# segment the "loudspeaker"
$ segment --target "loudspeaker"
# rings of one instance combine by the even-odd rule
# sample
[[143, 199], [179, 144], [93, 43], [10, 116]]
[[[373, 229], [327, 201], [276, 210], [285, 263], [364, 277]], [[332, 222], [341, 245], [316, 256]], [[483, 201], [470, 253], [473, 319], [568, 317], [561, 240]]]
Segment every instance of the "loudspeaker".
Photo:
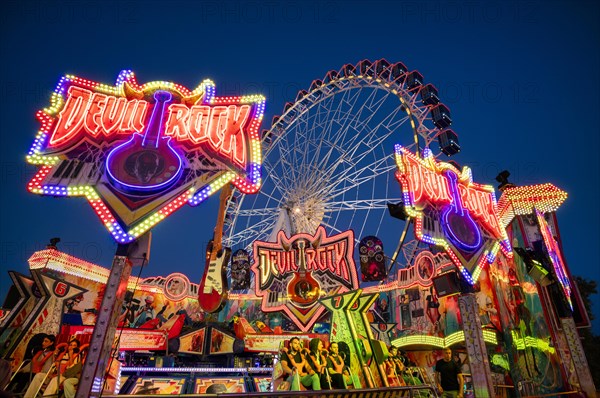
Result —
[[456, 271], [451, 271], [432, 278], [433, 284], [436, 291], [438, 297], [443, 297], [458, 294], [461, 292], [459, 279], [458, 275]]
[[[543, 286], [549, 286], [553, 281], [551, 277], [540, 261], [544, 259], [545, 256], [540, 246], [538, 249], [514, 247], [514, 251], [522, 258], [526, 266], [529, 275], [538, 283]], [[541, 246], [541, 241], [538, 242]]]
[[150, 260], [150, 252], [152, 236], [151, 231], [148, 231], [128, 246], [127, 256], [132, 263], [133, 266], [138, 266], [147, 265]]
[[388, 349], [386, 345], [381, 341], [377, 340], [370, 340], [372, 347], [373, 355], [375, 359], [378, 364], [382, 364], [384, 361], [388, 359], [389, 355]]
[[401, 200], [400, 202], [396, 204], [390, 203], [388, 201], [387, 205], [389, 213], [392, 217], [400, 219], [406, 221], [408, 216], [407, 215], [405, 209], [404, 204]]
[[542, 286], [546, 286], [550, 285], [553, 281], [549, 276], [549, 272], [541, 266], [537, 264], [533, 264], [529, 270], [528, 269], [528, 274], [537, 282]]

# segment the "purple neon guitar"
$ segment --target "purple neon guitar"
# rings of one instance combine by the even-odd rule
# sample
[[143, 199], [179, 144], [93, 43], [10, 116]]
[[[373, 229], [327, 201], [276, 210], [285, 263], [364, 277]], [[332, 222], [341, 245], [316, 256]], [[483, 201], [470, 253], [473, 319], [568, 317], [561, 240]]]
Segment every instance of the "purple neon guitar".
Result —
[[462, 204], [457, 183], [458, 178], [455, 172], [445, 169], [444, 174], [447, 178], [452, 198], [452, 203], [447, 206], [442, 212], [441, 217], [442, 223], [442, 227], [448, 239], [461, 249], [467, 252], [472, 252], [478, 249], [481, 245], [482, 241], [481, 234], [477, 225], [471, 217], [469, 212]]
[[166, 189], [178, 181], [183, 169], [182, 158], [172, 146], [170, 137], [161, 137], [164, 129], [164, 124], [163, 120], [166, 106], [172, 99], [172, 95], [168, 91], [159, 90], [154, 93], [155, 104], [147, 127], [143, 136], [137, 133], [132, 136], [130, 140], [114, 148], [107, 157], [106, 162], [107, 173], [111, 181], [118, 189], [128, 193], [156, 193]]

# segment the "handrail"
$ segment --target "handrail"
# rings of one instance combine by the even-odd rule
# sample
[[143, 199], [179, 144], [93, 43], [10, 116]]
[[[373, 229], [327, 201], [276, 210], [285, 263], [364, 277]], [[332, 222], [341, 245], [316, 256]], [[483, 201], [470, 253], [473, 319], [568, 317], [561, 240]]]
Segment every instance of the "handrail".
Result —
[[[426, 390], [432, 392], [437, 398], [437, 393], [431, 385], [420, 385], [416, 386], [393, 387], [382, 389], [355, 389], [347, 390], [291, 391], [261, 392], [237, 393], [205, 394], [181, 394], [177, 395], [157, 394], [153, 394], [152, 397], [161, 397], [159, 396], [170, 397], [199, 398], [201, 397], [218, 398], [293, 398], [297, 397], [322, 398], [347, 398], [368, 397], [375, 398], [378, 396], [389, 398], [404, 397], [414, 397], [413, 392], [420, 390]], [[142, 397], [143, 395], [102, 395], [103, 398], [115, 398]]]
[[559, 392], [543, 394], [542, 395], [538, 394], [534, 395], [524, 396], [521, 398], [534, 398], [547, 397], [551, 397], [565, 395], [579, 394], [582, 392], [576, 391], [567, 391], [565, 392]]

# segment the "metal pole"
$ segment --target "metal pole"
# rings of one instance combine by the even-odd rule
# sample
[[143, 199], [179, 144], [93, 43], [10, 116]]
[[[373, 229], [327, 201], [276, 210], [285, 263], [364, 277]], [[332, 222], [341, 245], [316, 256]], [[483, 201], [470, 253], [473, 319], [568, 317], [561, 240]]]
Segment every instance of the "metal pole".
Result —
[[481, 321], [479, 317], [479, 307], [476, 299], [474, 293], [464, 293], [459, 296], [458, 300], [465, 338], [465, 343], [469, 359], [469, 364], [472, 376], [474, 392], [476, 398], [490, 398], [495, 396], [487, 350], [483, 336]]
[[77, 390], [76, 398], [99, 397], [102, 392], [106, 370], [110, 360], [111, 352], [113, 347], [119, 312], [127, 289], [127, 285], [131, 272], [132, 266], [127, 257], [130, 244], [120, 244], [116, 251], [111, 270], [106, 286], [101, 306], [94, 329], [89, 349]]
[[596, 390], [585, 353], [578, 333], [574, 319], [571, 317], [566, 318], [561, 318], [560, 321], [567, 343], [577, 377], [579, 380], [580, 389], [585, 393], [587, 397], [592, 397], [596, 395]]
[[396, 263], [397, 257], [403, 245], [406, 238], [409, 227], [413, 220], [411, 217], [410, 219], [406, 221], [404, 229], [399, 240], [399, 242], [395, 252], [394, 253], [391, 259], [389, 268], [388, 268], [387, 272], [388, 276], [394, 264]]

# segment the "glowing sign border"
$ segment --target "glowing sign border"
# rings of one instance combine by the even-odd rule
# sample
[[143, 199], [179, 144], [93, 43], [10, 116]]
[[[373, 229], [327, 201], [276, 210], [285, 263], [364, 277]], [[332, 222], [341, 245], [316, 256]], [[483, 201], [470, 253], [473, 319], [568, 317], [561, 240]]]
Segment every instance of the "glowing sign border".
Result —
[[557, 278], [560, 284], [571, 311], [573, 311], [573, 303], [571, 297], [572, 289], [560, 248], [553, 235], [549, 225], [544, 218], [544, 213], [537, 209], [534, 210], [537, 220], [548, 254], [548, 256], [553, 266]]
[[557, 210], [567, 198], [569, 194], [550, 183], [540, 184], [528, 186], [511, 187], [504, 190], [498, 202], [498, 206], [500, 217], [505, 227], [509, 225], [513, 218], [518, 215], [522, 215], [531, 214], [535, 208], [545, 213], [558, 211]]
[[[208, 79], [203, 81], [196, 89], [190, 90], [183, 86], [172, 82], [155, 81], [139, 85], [132, 70], [124, 70], [119, 73], [114, 86], [99, 83], [70, 75], [63, 76], [59, 81], [55, 90], [50, 99], [51, 105], [37, 112], [36, 116], [41, 126], [26, 157], [28, 163], [40, 167], [27, 186], [29, 192], [42, 195], [59, 196], [84, 196], [114, 239], [120, 243], [128, 243], [133, 241], [187, 203], [192, 206], [200, 204], [227, 183], [231, 183], [245, 194], [257, 192], [261, 184], [261, 169], [262, 159], [259, 129], [264, 115], [265, 98], [261, 95], [216, 97], [214, 83]], [[164, 204], [156, 211], [150, 212], [129, 226], [120, 224], [117, 217], [106, 204], [94, 185], [71, 186], [53, 185], [41, 185], [52, 169], [64, 156], [43, 152], [48, 148], [51, 130], [58, 119], [59, 114], [66, 102], [67, 88], [75, 85], [97, 92], [119, 97], [124, 97], [126, 83], [135, 90], [167, 89], [179, 93], [184, 97], [203, 97], [202, 102], [209, 105], [244, 104], [254, 104], [255, 110], [248, 125], [249, 145], [249, 154], [245, 179], [233, 171], [223, 171], [217, 174], [215, 179], [200, 187], [193, 186]]]
[[[473, 182], [472, 173], [469, 167], [463, 167], [462, 172], [452, 165], [444, 162], [437, 162], [429, 148], [423, 148], [423, 159], [420, 159], [405, 148], [396, 143], [395, 148], [395, 159], [397, 167], [396, 177], [401, 185], [405, 209], [408, 215], [415, 219], [415, 233], [418, 239], [426, 243], [443, 247], [446, 252], [465, 278], [471, 284], [475, 284], [484, 266], [493, 263], [500, 249], [508, 258], [512, 257], [512, 249], [505, 230], [500, 222], [496, 200], [493, 187], [489, 185], [482, 185]], [[431, 192], [439, 197], [422, 200], [421, 195], [415, 199], [414, 193], [406, 176], [409, 172], [404, 162], [404, 156], [436, 175], [440, 175], [444, 170], [452, 170], [457, 176], [459, 181], [468, 188], [475, 188], [489, 193], [495, 214], [491, 216], [495, 219], [496, 228], [492, 231], [497, 237], [493, 243], [484, 248], [482, 254], [472, 272], [468, 271], [457, 256], [453, 249], [454, 245], [446, 239], [433, 237], [423, 232], [424, 202], [429, 201], [440, 205], [449, 204], [451, 200], [450, 190], [445, 179], [441, 183], [444, 189], [440, 192]], [[489, 229], [490, 227], [476, 217], [479, 224]]]
[[[324, 246], [344, 240], [348, 242], [344, 255], [344, 260], [347, 264], [349, 275], [349, 284], [353, 286], [346, 286], [341, 284], [333, 291], [329, 291], [330, 295], [342, 293], [359, 288], [358, 276], [353, 256], [354, 244], [354, 233], [351, 229], [335, 235], [327, 236], [324, 226], [319, 226], [314, 235], [303, 233], [297, 234], [288, 238], [283, 230], [278, 233], [276, 242], [269, 242], [255, 241], [253, 247], [253, 262], [251, 269], [255, 276], [255, 295], [261, 299], [261, 308], [263, 312], [270, 312], [283, 311], [301, 331], [307, 332], [324, 312], [326, 308], [320, 301], [315, 302], [312, 306], [305, 310], [306, 313], [301, 313], [299, 309], [287, 302], [276, 306], [268, 307], [266, 305], [269, 293], [268, 287], [272, 284], [273, 274], [267, 279], [270, 281], [266, 289], [261, 289], [261, 276], [259, 248], [271, 248], [280, 251], [284, 245], [291, 247], [292, 242], [303, 239], [311, 242], [320, 241], [320, 246]], [[300, 318], [307, 320], [303, 322]]]

